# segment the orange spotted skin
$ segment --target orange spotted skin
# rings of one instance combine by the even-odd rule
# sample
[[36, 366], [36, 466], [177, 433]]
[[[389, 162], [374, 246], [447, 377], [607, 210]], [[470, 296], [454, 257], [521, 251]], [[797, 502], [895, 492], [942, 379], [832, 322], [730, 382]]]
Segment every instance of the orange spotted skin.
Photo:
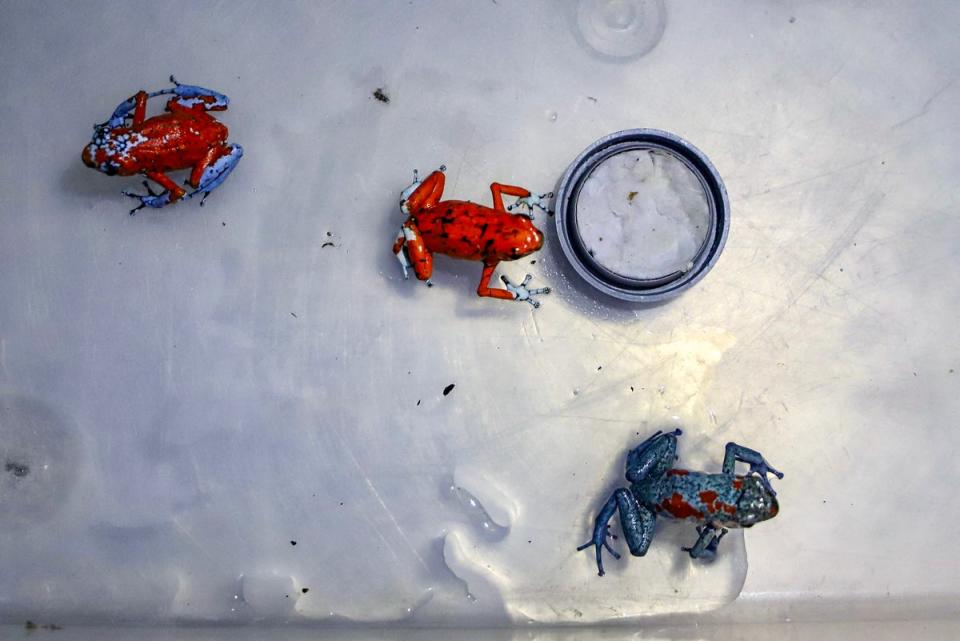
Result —
[[[415, 182], [401, 197], [401, 208], [408, 216], [393, 247], [406, 271], [407, 263], [412, 267], [418, 279], [429, 282], [433, 268], [433, 254], [441, 254], [456, 258], [483, 262], [484, 267], [477, 293], [481, 296], [517, 301], [519, 295], [505, 289], [490, 287], [489, 282], [497, 265], [501, 262], [520, 259], [542, 248], [544, 240], [542, 232], [533, 224], [531, 216], [509, 213], [504, 207], [502, 198], [503, 194], [523, 199], [532, 197], [531, 192], [525, 188], [495, 183], [491, 184], [493, 206], [489, 207], [471, 202], [456, 200], [441, 200], [445, 179], [443, 171], [434, 171], [421, 183]], [[549, 288], [529, 292], [530, 294], [549, 293]], [[521, 288], [530, 280], [528, 275]], [[535, 307], [540, 303], [529, 300]]]

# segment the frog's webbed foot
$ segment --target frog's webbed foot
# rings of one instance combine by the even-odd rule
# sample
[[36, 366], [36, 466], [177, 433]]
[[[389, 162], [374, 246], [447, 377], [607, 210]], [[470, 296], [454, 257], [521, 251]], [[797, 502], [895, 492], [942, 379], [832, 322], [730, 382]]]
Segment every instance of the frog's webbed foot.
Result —
[[534, 297], [540, 295], [545, 295], [551, 292], [550, 287], [527, 289], [528, 284], [534, 276], [527, 274], [522, 282], [518, 285], [513, 284], [506, 275], [501, 275], [501, 280], [505, 285], [507, 290], [512, 293], [515, 301], [525, 301], [530, 303], [534, 308], [538, 308], [541, 304]]
[[171, 202], [170, 192], [166, 190], [160, 193], [153, 191], [148, 182], [144, 179], [143, 184], [148, 193], [145, 195], [127, 191], [122, 191], [123, 195], [140, 200], [140, 204], [129, 212], [131, 216], [144, 207], [159, 208], [163, 207]]
[[596, 559], [599, 576], [604, 576], [605, 572], [603, 567], [602, 558], [602, 549], [605, 548], [617, 561], [621, 558], [620, 554], [613, 549], [607, 540], [618, 538], [610, 532], [608, 524], [601, 530], [596, 530], [592, 539], [577, 548], [577, 551], [583, 551], [594, 545], [596, 549]]
[[533, 212], [534, 208], [538, 208], [548, 214], [552, 216], [554, 212], [549, 207], [547, 201], [554, 196], [553, 192], [542, 194], [530, 194], [529, 196], [518, 198], [517, 201], [507, 207], [508, 212], [522, 207], [526, 207], [526, 212], [521, 212], [532, 220], [534, 219]]

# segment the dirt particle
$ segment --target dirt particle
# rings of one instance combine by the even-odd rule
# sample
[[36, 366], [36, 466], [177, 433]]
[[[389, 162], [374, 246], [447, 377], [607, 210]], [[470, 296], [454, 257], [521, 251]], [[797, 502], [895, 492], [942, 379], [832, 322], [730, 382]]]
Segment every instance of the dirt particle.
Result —
[[309, 592], [309, 588], [305, 587], [301, 589], [301, 591], [303, 594], [307, 594]]
[[418, 399], [417, 404], [415, 405], [420, 406], [421, 404], [422, 399]]
[[602, 369], [602, 365], [601, 365], [597, 367], [597, 371], [603, 370]]
[[372, 94], [375, 99], [385, 104], [389, 104], [390, 100], [389, 95], [385, 92], [383, 88], [377, 88]]
[[794, 23], [796, 22], [796, 18], [795, 16], [791, 16], [789, 19], [789, 23], [793, 24]]
[[298, 318], [297, 314], [293, 312], [290, 312], [290, 315], [295, 318]]
[[297, 541], [295, 540], [290, 540], [290, 544], [293, 546], [295, 546], [297, 545]]
[[321, 248], [331, 247], [335, 247], [335, 245], [334, 243], [330, 241], [325, 241], [327, 242], [322, 243]]
[[634, 391], [634, 387], [632, 386], [630, 386], [630, 391], [632, 392]]
[[638, 191], [632, 191], [628, 193], [627, 198], [628, 202], [632, 202], [634, 198], [638, 195]]
[[532, 265], [537, 263], [536, 259], [534, 259], [530, 261], [531, 266]]
[[221, 223], [223, 227], [226, 227], [226, 225], [225, 221], [221, 221], [223, 222]]
[[443, 389], [443, 396], [446, 396], [450, 394], [455, 387], [455, 383], [452, 383], [448, 385]]
[[26, 476], [30, 473], [30, 469], [28, 465], [14, 462], [7, 461], [5, 465], [5, 471], [12, 473], [16, 477], [21, 478]]
[[586, 96], [586, 98], [596, 104], [598, 101], [599, 100], [595, 97], [591, 96]]

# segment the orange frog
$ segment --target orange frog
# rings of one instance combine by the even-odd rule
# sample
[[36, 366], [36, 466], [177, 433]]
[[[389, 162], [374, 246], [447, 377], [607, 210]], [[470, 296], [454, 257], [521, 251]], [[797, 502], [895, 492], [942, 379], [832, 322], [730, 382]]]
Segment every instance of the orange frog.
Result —
[[[496, 183], [491, 184], [493, 208], [466, 201], [441, 200], [445, 179], [443, 165], [421, 182], [415, 169], [414, 181], [401, 195], [400, 208], [408, 217], [394, 243], [393, 250], [401, 264], [406, 279], [411, 265], [418, 279], [432, 286], [433, 253], [438, 253], [461, 259], [482, 261], [484, 266], [477, 292], [479, 296], [529, 302], [535, 309], [540, 304], [534, 296], [550, 293], [550, 288], [527, 288], [532, 277], [529, 273], [520, 284], [514, 284], [505, 276], [500, 276], [507, 289], [489, 287], [495, 267], [502, 261], [510, 261], [522, 258], [540, 249], [543, 244], [543, 233], [532, 223], [534, 207], [549, 213], [545, 203], [553, 193], [537, 195], [524, 188]], [[505, 209], [502, 194], [518, 197], [518, 201]], [[525, 206], [527, 213], [515, 214], [507, 212]]]

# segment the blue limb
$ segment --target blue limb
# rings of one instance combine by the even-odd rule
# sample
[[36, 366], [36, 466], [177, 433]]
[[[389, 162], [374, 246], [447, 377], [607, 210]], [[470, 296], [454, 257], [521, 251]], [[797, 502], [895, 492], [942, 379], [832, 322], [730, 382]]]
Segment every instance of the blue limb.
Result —
[[123, 191], [123, 195], [140, 200], [140, 205], [129, 211], [130, 215], [134, 215], [139, 210], [145, 207], [156, 208], [161, 208], [170, 203], [170, 194], [169, 190], [159, 193], [154, 192], [149, 183], [144, 179], [143, 184], [148, 193], [147, 195], [137, 194], [133, 192]]
[[702, 526], [698, 526], [697, 530], [699, 537], [695, 544], [691, 548], [683, 547], [682, 550], [688, 552], [692, 558], [702, 558], [700, 557], [712, 558], [715, 556], [718, 544], [728, 531], [726, 528], [720, 529], [717, 535], [717, 529], [710, 524]]
[[611, 536], [608, 530], [608, 522], [613, 515], [617, 508], [616, 492], [608, 500], [596, 518], [594, 528], [592, 539], [586, 543], [578, 547], [577, 551], [585, 550], [591, 546], [595, 546], [596, 550], [596, 559], [599, 575], [602, 576], [606, 573], [603, 568], [602, 557], [602, 550], [604, 546], [615, 559], [619, 559], [620, 555], [611, 547], [607, 541], [607, 537]]
[[229, 153], [222, 156], [205, 168], [198, 185], [197, 189], [183, 196], [183, 200], [188, 200], [197, 195], [202, 194], [200, 205], [202, 206], [207, 196], [216, 188], [222, 184], [237, 165], [243, 154], [243, 148], [237, 144], [231, 144], [229, 148]]
[[750, 467], [749, 473], [758, 475], [764, 487], [773, 497], [776, 493], [770, 484], [767, 475], [772, 474], [779, 479], [785, 477], [783, 473], [775, 469], [765, 461], [764, 457], [758, 452], [730, 441], [726, 446], [722, 470], [724, 474], [734, 475], [737, 461], [747, 463]]
[[[229, 98], [225, 95], [220, 93], [203, 87], [181, 84], [171, 75], [169, 80], [175, 84], [174, 88], [151, 93], [150, 97], [171, 93], [177, 95], [177, 102], [186, 107], [190, 107], [196, 104], [202, 104], [206, 110], [223, 110], [227, 108], [229, 104]], [[212, 98], [212, 100], [206, 100], [206, 98]]]
[[633, 483], [637, 483], [645, 479], [660, 477], [673, 466], [676, 457], [677, 437], [682, 435], [682, 430], [678, 429], [668, 433], [657, 432], [628, 453], [626, 467], [626, 477]]
[[610, 533], [608, 523], [616, 511], [619, 510], [621, 526], [631, 554], [635, 556], [645, 555], [652, 541], [656, 518], [653, 512], [638, 503], [629, 489], [617, 489], [604, 506], [595, 521], [593, 536], [591, 540], [576, 549], [580, 551], [595, 546], [598, 574], [602, 577], [605, 573], [602, 561], [602, 549], [605, 548], [616, 559], [621, 559], [620, 555], [610, 545], [607, 538], [617, 538]]
[[656, 519], [654, 512], [639, 504], [631, 492], [625, 489], [619, 489], [614, 493], [617, 503], [624, 537], [633, 556], [644, 556], [652, 541], [655, 529]]

